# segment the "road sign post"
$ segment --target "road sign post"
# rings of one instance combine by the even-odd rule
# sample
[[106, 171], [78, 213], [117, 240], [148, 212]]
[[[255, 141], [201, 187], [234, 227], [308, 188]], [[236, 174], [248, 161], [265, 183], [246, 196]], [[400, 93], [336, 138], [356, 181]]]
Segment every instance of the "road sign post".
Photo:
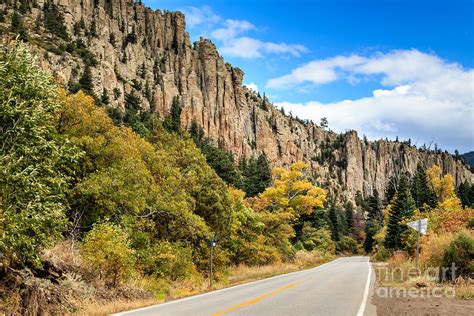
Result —
[[428, 220], [429, 219], [426, 218], [422, 219], [418, 219], [417, 221], [413, 221], [406, 224], [413, 229], [417, 231], [417, 237], [416, 256], [416, 267], [418, 272], [419, 264], [419, 250], [420, 234], [426, 234], [427, 232], [427, 228]]
[[416, 257], [416, 263], [417, 273], [418, 271], [419, 254], [419, 242], [420, 238], [421, 224], [421, 219], [418, 220], [417, 238]]

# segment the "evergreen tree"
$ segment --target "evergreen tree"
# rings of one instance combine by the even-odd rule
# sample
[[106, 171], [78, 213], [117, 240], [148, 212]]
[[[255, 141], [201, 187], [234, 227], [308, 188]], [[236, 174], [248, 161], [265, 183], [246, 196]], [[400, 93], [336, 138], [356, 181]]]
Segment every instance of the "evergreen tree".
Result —
[[177, 96], [173, 98], [172, 106], [171, 107], [170, 116], [165, 119], [164, 123], [164, 127], [169, 131], [174, 132], [178, 132], [181, 130], [180, 123], [180, 117], [182, 110], [180, 103], [179, 96]]
[[334, 206], [330, 208], [329, 213], [329, 218], [332, 236], [332, 240], [335, 241], [339, 241], [340, 239], [340, 227], [337, 212], [335, 207]]
[[411, 190], [412, 195], [415, 202], [416, 207], [422, 210], [425, 204], [433, 208], [436, 206], [436, 198], [435, 194], [428, 184], [427, 176], [424, 168], [419, 164], [415, 175], [412, 181]]
[[354, 209], [353, 204], [349, 201], [348, 201], [345, 206], [345, 215], [346, 225], [346, 229], [349, 235], [353, 235], [355, 231], [354, 213]]
[[363, 246], [366, 253], [370, 253], [372, 251], [374, 244], [374, 237], [380, 229], [380, 227], [377, 223], [376, 221], [368, 221], [367, 223], [366, 221], [365, 232], [365, 237]]
[[20, 14], [16, 11], [15, 10], [11, 18], [11, 31], [16, 34], [17, 34], [19, 39], [23, 41], [28, 41], [28, 36], [25, 28], [23, 22], [23, 20]]
[[385, 205], [386, 205], [390, 204], [392, 200], [395, 196], [396, 195], [398, 182], [397, 177], [393, 176], [391, 176], [389, 180], [389, 182], [386, 188], [385, 195]]
[[407, 229], [406, 225], [400, 224], [403, 219], [411, 217], [415, 208], [415, 203], [410, 193], [408, 179], [406, 175], [402, 175], [398, 183], [397, 192], [393, 201], [389, 216], [388, 227], [385, 243], [386, 248], [393, 249], [400, 249], [402, 246], [400, 235]]
[[374, 190], [373, 195], [368, 198], [368, 214], [365, 226], [365, 234], [366, 236], [364, 242], [364, 249], [368, 254], [372, 251], [374, 239], [373, 240], [374, 235], [378, 232], [383, 224], [383, 214], [381, 210], [379, 195], [377, 190]]
[[473, 205], [474, 203], [474, 185], [472, 186], [467, 182], [462, 182], [459, 187], [457, 193], [463, 207], [469, 207]]
[[270, 185], [272, 180], [271, 173], [269, 165], [268, 160], [265, 154], [261, 154], [256, 160], [253, 156], [245, 163], [245, 167], [242, 169], [243, 181], [243, 189], [249, 197], [255, 196], [262, 192]]
[[207, 163], [212, 167], [219, 176], [222, 179], [228, 183], [240, 189], [242, 180], [240, 173], [235, 164], [232, 154], [228, 153], [222, 149], [218, 148], [211, 144], [206, 144], [201, 147], [202, 152], [206, 158]]
[[204, 135], [204, 130], [200, 127], [199, 127], [194, 119], [193, 119], [191, 123], [191, 125], [189, 131], [191, 137], [197, 146], [200, 147], [203, 145]]
[[101, 98], [101, 103], [105, 105], [108, 105], [110, 101], [107, 89], [103, 88], [103, 90]]
[[380, 225], [384, 224], [383, 223], [383, 214], [381, 209], [381, 205], [379, 195], [377, 190], [375, 188], [373, 195], [369, 197], [368, 202], [368, 216], [367, 220], [370, 221], [374, 221]]
[[86, 65], [86, 66], [82, 75], [79, 81], [81, 88], [84, 92], [92, 96], [94, 95], [93, 88], [93, 83], [91, 71], [89, 65]]
[[69, 38], [66, 27], [65, 28], [64, 18], [63, 14], [59, 11], [57, 6], [50, 0], [48, 0], [44, 5], [43, 9], [44, 11], [44, 24], [45, 28], [53, 34], [67, 41]]

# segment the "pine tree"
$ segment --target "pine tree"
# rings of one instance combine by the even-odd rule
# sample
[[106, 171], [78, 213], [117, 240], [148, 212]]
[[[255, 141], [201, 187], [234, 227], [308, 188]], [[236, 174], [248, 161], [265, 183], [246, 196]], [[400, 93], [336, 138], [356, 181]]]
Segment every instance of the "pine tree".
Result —
[[393, 201], [389, 216], [388, 227], [385, 243], [386, 248], [393, 249], [400, 249], [402, 246], [400, 235], [406, 230], [406, 225], [400, 224], [403, 219], [411, 217], [415, 208], [415, 203], [411, 195], [409, 188], [408, 179], [406, 175], [402, 175], [398, 183], [397, 192]]
[[374, 221], [381, 225], [383, 224], [383, 214], [381, 208], [379, 195], [377, 190], [375, 188], [373, 195], [369, 197], [368, 202], [368, 221]]
[[252, 156], [245, 164], [245, 166], [242, 170], [243, 180], [243, 188], [246, 193], [249, 197], [255, 196], [262, 192], [270, 185], [272, 180], [271, 173], [269, 165], [268, 160], [265, 154], [262, 154], [256, 159]]
[[368, 253], [372, 251], [374, 239], [373, 240], [374, 235], [378, 232], [383, 224], [383, 214], [381, 210], [379, 195], [377, 190], [374, 190], [373, 195], [368, 198], [368, 214], [365, 226], [365, 234], [366, 236], [364, 242], [364, 250]]
[[345, 215], [346, 225], [346, 229], [349, 235], [353, 235], [355, 231], [354, 213], [354, 209], [353, 204], [349, 201], [348, 201], [345, 206]]
[[272, 175], [267, 156], [264, 153], [260, 155], [259, 156], [257, 160], [258, 176], [258, 182], [257, 191], [261, 191], [259, 193], [263, 192], [271, 183], [272, 181]]
[[168, 131], [173, 132], [178, 132], [181, 130], [180, 123], [180, 118], [182, 110], [180, 103], [179, 96], [175, 96], [173, 100], [170, 112], [170, 116], [165, 119], [164, 126]]
[[335, 207], [331, 207], [329, 211], [329, 219], [331, 228], [332, 238], [333, 241], [339, 241], [340, 239], [340, 227], [336, 209]]
[[463, 207], [470, 207], [473, 203], [474, 205], [474, 194], [473, 196], [474, 190], [474, 186], [472, 186], [467, 182], [462, 182], [459, 187], [457, 192], [460, 200]]
[[229, 153], [220, 148], [218, 148], [211, 144], [206, 144], [201, 147], [202, 152], [206, 158], [207, 163], [212, 167], [219, 176], [222, 179], [235, 187], [240, 188], [242, 180], [241, 181], [241, 176], [234, 162], [233, 156]]
[[93, 83], [91, 71], [89, 65], [86, 65], [86, 66], [82, 75], [79, 81], [80, 86], [83, 91], [92, 96], [94, 95], [93, 88]]
[[398, 182], [397, 177], [393, 176], [391, 176], [389, 180], [389, 182], [386, 188], [385, 195], [385, 205], [386, 205], [390, 204], [395, 195], [396, 195]]
[[105, 105], [108, 105], [110, 101], [108, 94], [108, 93], [107, 89], [103, 88], [103, 90], [101, 98], [101, 103]]
[[22, 16], [17, 12], [15, 10], [11, 18], [11, 31], [16, 34], [17, 34], [19, 39], [25, 42], [28, 41], [28, 36], [26, 30], [24, 26]]
[[428, 184], [427, 176], [424, 168], [419, 164], [415, 175], [412, 181], [411, 188], [411, 192], [417, 208], [423, 210], [425, 204], [433, 208], [436, 206], [436, 198], [435, 194]]
[[202, 147], [203, 143], [204, 135], [204, 130], [200, 127], [199, 127], [194, 119], [193, 118], [189, 131], [190, 135], [193, 140], [198, 147]]
[[63, 14], [59, 11], [58, 7], [50, 0], [45, 3], [43, 8], [44, 12], [44, 24], [45, 28], [53, 34], [65, 40], [69, 40], [69, 36], [64, 22], [64, 18]]

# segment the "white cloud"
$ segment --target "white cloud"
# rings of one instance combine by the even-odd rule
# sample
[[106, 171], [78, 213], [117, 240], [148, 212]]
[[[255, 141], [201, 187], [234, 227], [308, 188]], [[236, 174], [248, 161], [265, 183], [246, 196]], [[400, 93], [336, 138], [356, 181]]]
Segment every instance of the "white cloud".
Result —
[[180, 10], [185, 14], [186, 22], [187, 26], [191, 27], [195, 27], [204, 24], [214, 24], [218, 23], [221, 19], [218, 15], [214, 13], [211, 7], [207, 6], [198, 7], [189, 6]]
[[211, 7], [205, 6], [200, 8], [194, 7], [188, 7], [182, 10], [185, 14], [187, 23], [191, 29], [195, 29], [199, 28], [199, 36], [208, 36], [217, 42], [220, 52], [225, 55], [248, 59], [261, 58], [268, 54], [279, 55], [287, 55], [298, 57], [309, 51], [304, 45], [281, 42], [277, 43], [273, 42], [265, 41], [246, 35], [248, 32], [260, 30], [250, 22], [245, 20], [227, 19], [223, 19], [212, 11]]
[[269, 80], [267, 84], [267, 88], [287, 88], [295, 86], [302, 83], [309, 82], [316, 84], [323, 84], [335, 81], [340, 78], [339, 70], [350, 69], [356, 65], [363, 63], [366, 59], [366, 58], [354, 55], [349, 57], [339, 56], [327, 59], [313, 61], [295, 69], [289, 74]]
[[244, 84], [245, 86], [251, 90], [255, 91], [256, 92], [260, 91], [259, 90], [257, 84], [256, 84], [253, 82], [252, 82], [248, 84]]
[[338, 131], [353, 129], [365, 134], [372, 139], [384, 137], [394, 138], [398, 136], [405, 139], [411, 138], [421, 144], [435, 142], [452, 151], [456, 148], [465, 151], [474, 149], [474, 69], [465, 69], [459, 64], [446, 62], [434, 55], [423, 53], [417, 50], [398, 50], [384, 54], [380, 53], [370, 57], [364, 57], [355, 55], [347, 57], [343, 56], [314, 61], [294, 70], [289, 74], [269, 81], [266, 87], [275, 88], [293, 87], [299, 84], [325, 84], [339, 80], [350, 80], [355, 77], [367, 76], [379, 79], [381, 88], [373, 91], [372, 96], [358, 99], [323, 104], [318, 102], [296, 103], [275, 103], [278, 107], [282, 106], [300, 117], [318, 122], [321, 117], [327, 117], [331, 128]]
[[257, 28], [249, 22], [245, 20], [236, 20], [228, 19], [224, 22], [223, 27], [214, 30], [211, 34], [212, 37], [219, 40], [226, 41], [232, 40], [236, 38], [236, 36], [246, 32]]
[[224, 42], [220, 49], [221, 52], [225, 55], [249, 59], [260, 58], [267, 54], [284, 55], [290, 55], [298, 58], [303, 53], [309, 51], [304, 46], [296, 44], [278, 43], [266, 42], [256, 39], [243, 36], [245, 37], [238, 37]]

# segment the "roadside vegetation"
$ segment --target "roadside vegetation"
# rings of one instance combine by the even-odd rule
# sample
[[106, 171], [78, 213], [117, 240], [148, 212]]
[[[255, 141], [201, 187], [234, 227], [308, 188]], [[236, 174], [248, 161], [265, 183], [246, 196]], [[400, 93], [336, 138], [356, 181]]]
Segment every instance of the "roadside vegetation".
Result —
[[179, 127], [178, 102], [167, 119], [133, 110], [121, 115], [82, 92], [70, 94], [57, 85], [50, 74], [40, 69], [24, 44], [12, 40], [0, 44], [0, 118], [2, 133], [0, 148], [0, 311], [7, 313], [81, 313], [91, 308], [99, 311], [99, 306], [113, 306], [114, 312], [121, 308], [136, 307], [131, 301], [145, 304], [207, 291], [209, 279], [209, 241], [213, 236], [217, 242], [214, 254], [215, 286], [220, 287], [314, 266], [332, 259], [337, 252], [346, 253], [358, 252], [359, 248], [353, 236], [352, 221], [333, 211], [332, 219], [326, 191], [313, 184], [304, 163], [299, 162], [287, 168], [277, 168], [271, 173], [265, 156], [251, 157], [236, 164], [228, 154], [202, 137], [202, 131], [195, 128], [188, 132]]
[[[415, 175], [401, 175], [399, 179], [394, 178], [393, 183], [386, 191], [386, 206], [381, 210], [380, 202], [374, 204], [380, 206], [370, 208], [366, 225], [366, 238], [364, 244], [365, 250], [372, 255], [377, 276], [379, 286], [410, 289], [420, 293], [429, 293], [441, 289], [450, 295], [455, 292], [456, 298], [467, 299], [474, 299], [474, 235], [473, 226], [474, 220], [473, 187], [466, 183], [461, 184], [457, 192], [451, 175], [442, 175], [441, 169], [434, 165], [426, 170], [419, 165]], [[418, 270], [416, 264], [417, 232], [405, 224], [423, 218], [428, 218], [428, 234], [420, 236], [420, 252]]]

